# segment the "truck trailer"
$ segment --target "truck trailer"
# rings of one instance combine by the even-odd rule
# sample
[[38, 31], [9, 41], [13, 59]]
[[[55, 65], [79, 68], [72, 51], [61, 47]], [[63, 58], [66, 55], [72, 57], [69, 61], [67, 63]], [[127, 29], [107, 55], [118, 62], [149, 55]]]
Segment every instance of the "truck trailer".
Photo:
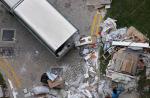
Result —
[[0, 0], [13, 15], [30, 31], [46, 48], [57, 58], [60, 58], [68, 52], [74, 45], [74, 41], [73, 39], [76, 34], [78, 34], [78, 30], [67, 20], [46, 0]]

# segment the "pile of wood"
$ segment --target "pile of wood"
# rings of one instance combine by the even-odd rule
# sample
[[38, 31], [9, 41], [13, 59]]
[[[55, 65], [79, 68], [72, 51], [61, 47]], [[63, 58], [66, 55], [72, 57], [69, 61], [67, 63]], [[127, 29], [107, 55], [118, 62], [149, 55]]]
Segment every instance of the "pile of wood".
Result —
[[113, 66], [114, 66], [113, 70], [119, 72], [127, 74], [134, 75], [136, 73], [137, 65], [139, 64], [137, 64], [139, 60], [139, 55], [137, 53], [133, 52], [130, 50], [129, 51], [124, 49], [122, 49], [120, 50], [113, 55], [113, 57], [112, 61], [114, 62]]
[[147, 52], [145, 50], [145, 49], [149, 49], [149, 43], [146, 41], [150, 40], [134, 27], [132, 26], [130, 27], [129, 27], [125, 35], [125, 38], [120, 41], [112, 41], [112, 46], [117, 47], [115, 48], [119, 48], [115, 53], [114, 51], [113, 57], [110, 64], [109, 65], [108, 69], [112, 69], [110, 70], [117, 72], [131, 75], [135, 75], [137, 71], [137, 69], [142, 70], [144, 69], [144, 61], [142, 57], [139, 56], [142, 55]]

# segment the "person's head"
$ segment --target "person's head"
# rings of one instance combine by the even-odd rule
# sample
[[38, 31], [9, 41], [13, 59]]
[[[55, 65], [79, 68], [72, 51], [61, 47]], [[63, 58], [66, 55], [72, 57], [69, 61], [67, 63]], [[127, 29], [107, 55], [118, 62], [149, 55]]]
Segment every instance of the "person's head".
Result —
[[113, 93], [117, 94], [117, 89], [115, 88], [113, 88]]

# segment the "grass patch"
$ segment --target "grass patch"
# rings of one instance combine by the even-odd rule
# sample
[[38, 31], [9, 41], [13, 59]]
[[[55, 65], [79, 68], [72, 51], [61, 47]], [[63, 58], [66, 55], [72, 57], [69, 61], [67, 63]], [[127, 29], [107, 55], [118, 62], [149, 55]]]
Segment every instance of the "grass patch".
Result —
[[150, 38], [150, 0], [113, 0], [113, 1], [111, 5], [111, 9], [108, 10], [107, 18], [108, 17], [109, 17], [113, 18], [117, 20], [117, 26], [120, 27], [128, 27], [133, 26], [135, 27], [143, 33], [149, 38]]
[[140, 78], [138, 82], [138, 90], [140, 94], [140, 98], [150, 98], [150, 88], [149, 91], [144, 91], [144, 87], [149, 85], [150, 81], [150, 80], [146, 79], [146, 68], [145, 66], [144, 70], [139, 73]]
[[4, 79], [2, 74], [0, 72], [0, 85], [5, 86], [6, 86], [6, 83]]
[[102, 55], [104, 54], [103, 47], [101, 46], [99, 51], [100, 55], [99, 53], [100, 57], [99, 60], [100, 58], [100, 73], [102, 74], [106, 74], [106, 69], [110, 59], [109, 57], [107, 60], [104, 59]]
[[8, 94], [7, 94], [9, 91], [7, 87], [6, 82], [3, 77], [2, 73], [0, 71], [0, 85], [1, 85], [4, 96], [1, 98], [10, 98]]

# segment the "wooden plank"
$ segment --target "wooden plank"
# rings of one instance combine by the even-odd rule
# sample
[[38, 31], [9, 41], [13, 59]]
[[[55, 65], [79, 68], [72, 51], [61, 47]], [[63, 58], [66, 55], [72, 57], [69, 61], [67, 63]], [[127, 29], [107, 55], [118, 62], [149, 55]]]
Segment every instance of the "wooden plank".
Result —
[[115, 71], [119, 71], [119, 73], [122, 66], [122, 64], [124, 60], [126, 55], [124, 54], [126, 53], [121, 53], [119, 54], [118, 55], [116, 61]]
[[133, 54], [128, 54], [126, 59], [127, 63], [126, 62], [126, 67], [125, 71], [129, 73], [131, 73], [134, 62]]
[[136, 66], [138, 58], [138, 55], [137, 55], [133, 53], [126, 53], [126, 57], [124, 59], [122, 64], [121, 71], [124, 72], [132, 74], [132, 70], [134, 66]]
[[114, 46], [125, 46], [138, 47], [142, 47], [149, 48], [149, 43], [140, 43], [132, 42], [118, 41], [113, 41], [112, 44]]
[[[125, 59], [127, 58], [125, 58], [122, 63], [121, 71], [124, 72], [126, 72], [126, 65], [128, 64], [128, 60]], [[127, 55], [126, 54], [126, 56], [127, 56]]]

